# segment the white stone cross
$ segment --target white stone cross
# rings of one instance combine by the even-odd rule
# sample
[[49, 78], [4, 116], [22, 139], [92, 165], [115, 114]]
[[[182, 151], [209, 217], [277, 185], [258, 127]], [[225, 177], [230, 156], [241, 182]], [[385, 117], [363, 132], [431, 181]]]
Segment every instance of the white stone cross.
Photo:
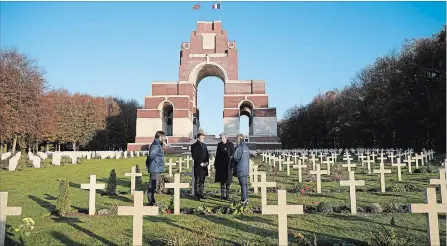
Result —
[[405, 164], [401, 163], [401, 160], [399, 156], [397, 159], [397, 162], [394, 164], [392, 164], [393, 167], [397, 167], [398, 173], [397, 171], [398, 177], [398, 181], [402, 181], [401, 174], [401, 168], [406, 166]]
[[303, 205], [287, 205], [287, 195], [286, 190], [278, 190], [278, 205], [268, 205], [262, 208], [262, 214], [278, 214], [278, 233], [279, 245], [284, 246], [288, 245], [288, 241], [287, 216], [291, 214], [303, 214]]
[[367, 158], [363, 161], [367, 164], [368, 172], [368, 174], [372, 174], [371, 169], [371, 164], [374, 164], [374, 160], [371, 158], [370, 157], [369, 153], [366, 157]]
[[182, 165], [184, 162], [182, 159], [182, 157], [178, 157], [180, 158], [177, 160], [177, 162], [179, 165], [179, 173], [183, 172], [182, 171]]
[[392, 151], [388, 156], [388, 158], [390, 158], [392, 166], [394, 163], [394, 158], [396, 157]]
[[326, 159], [324, 162], [323, 160], [321, 164], [326, 164], [327, 168], [326, 167], [327, 173], [329, 175], [331, 174], [330, 170], [331, 172], [331, 164], [333, 163], [330, 157], [326, 157]]
[[8, 198], [8, 192], [0, 192], [0, 245], [4, 246], [5, 240], [6, 219], [7, 216], [17, 216], [21, 215], [22, 208], [20, 207], [9, 207], [7, 206]]
[[316, 170], [316, 161], [319, 159], [316, 159], [314, 154], [311, 154], [311, 158], [309, 159], [312, 163], [313, 170]]
[[442, 168], [439, 169], [440, 178], [438, 179], [430, 179], [430, 184], [433, 185], [440, 185], [441, 201], [441, 203], [446, 204], [447, 204], [447, 190], [446, 169]]
[[286, 164], [287, 174], [287, 176], [290, 176], [290, 164], [294, 164], [294, 162], [290, 160], [290, 157], [286, 157], [288, 158], [282, 163], [285, 164]]
[[384, 160], [388, 159], [385, 157], [384, 156], [383, 150], [380, 155], [381, 157], [376, 158], [379, 160], [380, 160], [381, 163], [384, 163]]
[[316, 170], [314, 170], [310, 171], [310, 174], [316, 175], [317, 189], [317, 193], [321, 193], [321, 175], [326, 175], [328, 174], [327, 170], [321, 170], [321, 168], [320, 164], [317, 164], [316, 166]]
[[190, 163], [192, 160], [191, 156], [189, 155], [187, 155], [185, 159], [185, 161], [187, 165], [187, 169], [189, 169]]
[[278, 163], [278, 171], [282, 171], [282, 160], [281, 156], [280, 156], [276, 158], [276, 160]]
[[166, 182], [165, 187], [169, 189], [170, 188], [174, 189], [174, 214], [180, 214], [180, 189], [183, 188], [189, 188], [189, 183], [180, 183], [180, 174], [178, 173], [177, 172], [174, 176], [174, 182], [172, 183], [167, 183]]
[[[264, 208], [267, 204], [267, 187], [276, 187], [276, 182], [267, 182], [266, 177], [266, 173], [264, 172], [257, 172], [257, 174], [261, 176], [261, 182], [256, 182], [252, 183], [252, 185], [255, 189], [260, 188], [261, 190], [261, 200], [262, 208]], [[256, 181], [258, 181], [257, 179]]]
[[344, 167], [348, 168], [348, 173], [352, 172], [351, 171], [351, 168], [355, 168], [356, 166], [356, 164], [351, 164], [351, 160], [353, 160], [353, 158], [346, 157], [348, 158], [343, 158], [343, 160], [347, 161], [347, 164], [342, 164], [342, 167]]
[[[251, 174], [252, 182], [251, 182], [252, 184], [258, 182], [258, 176], [260, 175], [258, 171], [258, 165], [252, 165], [252, 172]], [[254, 193], [258, 193], [258, 188], [254, 188]]]
[[298, 179], [301, 184], [302, 181], [302, 168], [307, 168], [307, 165], [303, 165], [301, 161], [302, 160], [298, 160], [298, 164], [297, 165], [293, 165], [292, 168], [294, 168], [298, 169]]
[[130, 176], [131, 184], [131, 194], [133, 194], [135, 190], [135, 179], [137, 176], [140, 177], [142, 176], [142, 173], [136, 173], [136, 166], [132, 166], [131, 171], [131, 173], [127, 173], [123, 174], [126, 176]]
[[410, 163], [415, 162], [413, 158], [412, 159], [411, 154], [407, 156], [407, 160], [404, 160], [404, 162], [407, 162], [408, 166], [409, 173], [412, 173], [412, 164]]
[[356, 186], [363, 186], [365, 185], [365, 181], [363, 180], [355, 180], [354, 173], [354, 171], [350, 171], [349, 174], [349, 180], [341, 180], [340, 182], [340, 186], [350, 186], [350, 196], [351, 210], [351, 214], [357, 214], [356, 199]]
[[370, 156], [372, 157], [373, 163], [375, 163], [375, 157], [378, 155], [373, 151]]
[[428, 245], [435, 246], [441, 245], [440, 244], [439, 230], [438, 215], [440, 213], [445, 213], [446, 211], [445, 204], [437, 203], [436, 192], [435, 188], [427, 188], [425, 196], [425, 200], [426, 204], [410, 204], [410, 213], [426, 213], [428, 216], [428, 223], [427, 227], [428, 241], [429, 239]]
[[382, 161], [380, 164], [380, 169], [377, 169], [373, 170], [373, 173], [380, 174], [381, 184], [381, 192], [385, 192], [385, 173], [391, 173], [391, 171], [390, 169], [386, 169], [384, 168], [384, 164]]
[[321, 153], [317, 156], [320, 158], [320, 163], [324, 162], [323, 161], [323, 157], [324, 157], [326, 156], [322, 154], [324, 153], [320, 152]]
[[159, 214], [159, 207], [155, 206], [143, 206], [143, 191], [135, 191], [134, 196], [134, 206], [118, 206], [118, 215], [124, 215], [133, 216], [133, 245], [142, 246], [143, 228], [143, 216], [147, 215], [151, 216], [155, 216]]
[[169, 166], [169, 176], [171, 177], [173, 176], [172, 171], [172, 167], [177, 165], [177, 164], [172, 162], [172, 159], [169, 159], [169, 162], [165, 164]]
[[96, 181], [96, 175], [90, 175], [90, 183], [88, 184], [81, 184], [81, 189], [88, 189], [89, 191], [89, 215], [95, 215], [96, 211], [95, 200], [96, 202], [96, 189], [103, 189], [105, 188], [105, 184], [97, 184]]
[[306, 165], [306, 164], [305, 160], [309, 159], [303, 154], [299, 159], [301, 160], [302, 165]]

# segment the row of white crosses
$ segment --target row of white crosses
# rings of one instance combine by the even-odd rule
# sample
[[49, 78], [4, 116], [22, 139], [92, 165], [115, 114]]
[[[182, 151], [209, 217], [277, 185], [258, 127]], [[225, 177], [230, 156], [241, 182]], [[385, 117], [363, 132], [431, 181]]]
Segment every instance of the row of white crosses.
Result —
[[179, 166], [178, 172], [181, 173], [182, 173], [183, 162], [184, 163], [186, 163], [187, 167], [188, 170], [190, 166], [190, 164], [192, 160], [191, 156], [187, 155], [187, 156], [183, 161], [183, 158], [181, 157], [178, 158], [176, 162], [172, 162], [172, 159], [169, 159], [168, 163], [165, 164], [169, 167], [168, 174], [171, 178], [173, 175], [173, 166]]

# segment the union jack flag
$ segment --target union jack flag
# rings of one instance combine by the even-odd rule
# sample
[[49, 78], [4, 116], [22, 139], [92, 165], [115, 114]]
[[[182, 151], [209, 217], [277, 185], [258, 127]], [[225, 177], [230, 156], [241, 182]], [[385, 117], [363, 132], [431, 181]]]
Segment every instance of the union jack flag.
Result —
[[200, 8], [200, 3], [196, 3], [198, 4], [193, 5], [192, 9], [195, 10], [199, 10]]

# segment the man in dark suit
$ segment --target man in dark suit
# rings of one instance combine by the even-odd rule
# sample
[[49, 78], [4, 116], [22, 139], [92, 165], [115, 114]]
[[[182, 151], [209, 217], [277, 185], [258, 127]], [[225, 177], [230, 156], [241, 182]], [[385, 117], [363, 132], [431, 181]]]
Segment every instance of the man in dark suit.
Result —
[[194, 166], [195, 190], [196, 200], [200, 201], [200, 198], [203, 198], [203, 194], [205, 178], [208, 174], [209, 154], [206, 144], [204, 144], [205, 136], [202, 132], [197, 135], [197, 141], [191, 145], [191, 155], [194, 162]]

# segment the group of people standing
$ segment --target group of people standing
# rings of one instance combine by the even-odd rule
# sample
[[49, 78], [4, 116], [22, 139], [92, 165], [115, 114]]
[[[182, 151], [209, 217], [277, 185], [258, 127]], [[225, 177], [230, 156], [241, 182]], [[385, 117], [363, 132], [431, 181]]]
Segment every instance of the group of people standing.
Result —
[[[230, 187], [233, 180], [233, 176], [238, 178], [239, 184], [241, 188], [241, 201], [244, 205], [248, 203], [248, 189], [249, 161], [250, 155], [249, 150], [244, 141], [244, 135], [238, 134], [236, 140], [236, 145], [230, 142], [226, 133], [220, 134], [221, 143], [220, 141], [217, 146], [214, 165], [215, 169], [215, 182], [220, 183], [221, 191], [220, 199], [229, 200]], [[150, 148], [149, 154], [146, 160], [146, 165], [150, 174], [150, 179], [148, 187], [148, 196], [149, 206], [153, 206], [156, 203], [154, 194], [162, 173], [164, 173], [164, 155], [163, 146], [166, 142], [165, 132], [157, 131], [155, 138]], [[197, 141], [191, 145], [191, 154], [194, 164], [193, 170], [194, 174], [195, 194], [195, 198], [199, 201], [204, 198], [203, 194], [205, 179], [209, 174], [208, 169], [210, 155], [207, 147], [204, 141], [206, 136], [202, 133], [197, 134]]]

